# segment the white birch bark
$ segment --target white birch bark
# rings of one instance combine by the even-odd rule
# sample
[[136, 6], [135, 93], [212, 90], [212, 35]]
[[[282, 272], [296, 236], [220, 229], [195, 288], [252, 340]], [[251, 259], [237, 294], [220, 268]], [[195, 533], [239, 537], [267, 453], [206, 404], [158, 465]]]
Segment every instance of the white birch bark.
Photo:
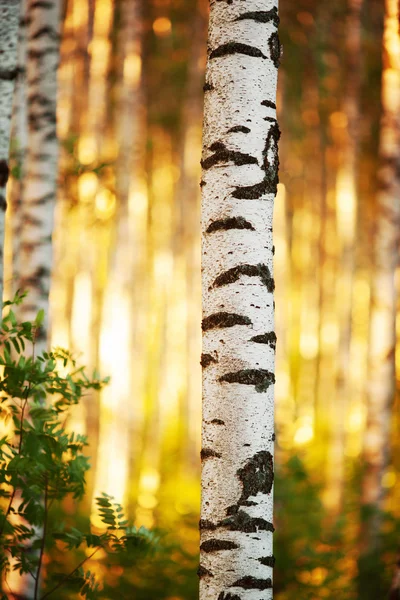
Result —
[[48, 300], [51, 276], [53, 216], [56, 197], [58, 154], [58, 145], [56, 129], [57, 72], [59, 60], [60, 24], [61, 3], [57, 0], [42, 2], [28, 0], [27, 5], [28, 30], [27, 37], [27, 50], [28, 62], [27, 66], [28, 144], [26, 159], [21, 212], [22, 225], [20, 246], [19, 281], [18, 287], [29, 291], [29, 296], [21, 308], [21, 319], [34, 319], [38, 311], [43, 308], [45, 312], [45, 320], [37, 339], [38, 351], [46, 347], [48, 323]]
[[11, 143], [14, 148], [15, 157], [19, 170], [19, 177], [13, 178], [9, 195], [8, 196], [11, 210], [10, 225], [12, 241], [12, 272], [13, 282], [11, 287], [13, 293], [17, 290], [19, 281], [19, 256], [21, 229], [22, 224], [21, 219], [21, 205], [24, 167], [28, 141], [27, 118], [26, 71], [27, 55], [27, 27], [26, 8], [27, 0], [21, 0], [20, 7], [20, 15], [18, 40], [17, 71], [11, 129]]
[[19, 12], [20, 0], [0, 0], [0, 303], [3, 297], [3, 291], [4, 267], [3, 263], [4, 255], [4, 245], [6, 198], [6, 186], [9, 174], [9, 152], [11, 120], [15, 82], [17, 74], [17, 55]]
[[385, 5], [382, 88], [382, 113], [380, 135], [380, 167], [378, 173], [377, 216], [374, 246], [374, 267], [371, 290], [371, 317], [369, 351], [369, 369], [370, 375], [367, 388], [367, 422], [364, 440], [364, 454], [366, 470], [363, 482], [363, 503], [382, 507], [383, 496], [382, 477], [389, 461], [391, 420], [395, 388], [396, 307], [397, 292], [395, 282], [395, 273], [399, 258], [400, 186], [400, 60], [399, 5], [397, 0], [386, 0]]
[[202, 477], [200, 593], [201, 600], [266, 600], [272, 598], [272, 550], [274, 414], [274, 361], [276, 337], [274, 330], [272, 216], [277, 184], [279, 128], [276, 119], [276, 89], [280, 50], [277, 32], [278, 12], [276, 0], [248, 0], [245, 4], [239, 0], [211, 0], [208, 57], [205, 88], [205, 109], [202, 168], [203, 300], [203, 392]]

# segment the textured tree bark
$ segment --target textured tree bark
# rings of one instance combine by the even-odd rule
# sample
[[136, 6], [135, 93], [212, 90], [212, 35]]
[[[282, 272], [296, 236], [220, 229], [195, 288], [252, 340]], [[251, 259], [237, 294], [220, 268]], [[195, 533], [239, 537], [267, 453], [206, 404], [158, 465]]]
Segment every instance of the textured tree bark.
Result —
[[396, 304], [397, 292], [395, 282], [395, 273], [399, 258], [398, 248], [399, 240], [400, 205], [400, 60], [399, 7], [397, 0], [386, 0], [384, 28], [382, 90], [382, 113], [380, 135], [380, 167], [378, 173], [379, 190], [377, 196], [377, 216], [374, 246], [374, 267], [371, 290], [371, 318], [369, 352], [369, 369], [370, 375], [367, 387], [367, 421], [364, 439], [364, 454], [366, 470], [363, 482], [363, 503], [382, 508], [383, 495], [382, 478], [389, 462], [392, 409], [395, 391]]
[[210, 14], [208, 60], [206, 72], [202, 170], [203, 300], [203, 395], [201, 539], [200, 600], [256, 600], [272, 598], [272, 550], [274, 414], [273, 392], [276, 336], [274, 331], [272, 215], [278, 179], [278, 140], [280, 135], [276, 117], [276, 89], [280, 50], [277, 28], [279, 22], [277, 0], [248, 0], [245, 7], [237, 0], [210, 0]]
[[11, 120], [14, 90], [17, 73], [17, 53], [20, 0], [0, 0], [0, 119], [0, 302], [3, 297], [4, 264], [3, 266], [4, 252], [5, 217], [6, 204], [6, 186], [9, 174], [9, 151]]
[[28, 29], [27, 34], [27, 94], [28, 144], [26, 156], [21, 214], [21, 231], [19, 273], [18, 287], [29, 291], [28, 300], [21, 306], [21, 318], [26, 319], [33, 319], [40, 308], [45, 310], [45, 321], [38, 335], [37, 343], [39, 351], [46, 347], [48, 328], [48, 305], [52, 260], [52, 244], [53, 216], [56, 197], [58, 157], [58, 144], [56, 128], [57, 73], [59, 59], [60, 25], [61, 3], [56, 0], [45, 2], [27, 0]]
[[19, 253], [22, 221], [21, 208], [21, 202], [25, 159], [28, 141], [27, 120], [26, 70], [27, 54], [27, 42], [26, 37], [27, 33], [26, 0], [21, 0], [20, 5], [20, 14], [18, 40], [17, 70], [11, 128], [11, 143], [18, 168], [18, 176], [12, 179], [10, 192], [8, 196], [11, 210], [9, 214], [12, 243], [12, 275], [13, 281], [11, 288], [13, 293], [17, 290], [19, 282]]

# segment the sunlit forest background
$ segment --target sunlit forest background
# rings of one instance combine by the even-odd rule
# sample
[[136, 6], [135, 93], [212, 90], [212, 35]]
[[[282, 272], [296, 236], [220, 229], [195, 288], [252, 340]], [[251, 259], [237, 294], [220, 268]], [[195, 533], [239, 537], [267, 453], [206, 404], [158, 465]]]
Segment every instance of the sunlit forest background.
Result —
[[[74, 414], [71, 428], [89, 435], [92, 467], [85, 512], [75, 516], [72, 502], [64, 507], [68, 518], [96, 520], [91, 501], [100, 490], [116, 496], [136, 524], [165, 531], [163, 548], [155, 557], [133, 566], [92, 561], [91, 567], [105, 579], [104, 598], [134, 598], [138, 600], [193, 600], [197, 597], [198, 531], [200, 488], [201, 370], [200, 161], [204, 74], [207, 43], [208, 0], [65, 0], [59, 73], [58, 131], [61, 147], [54, 242], [55, 252], [51, 297], [51, 344], [74, 350], [81, 363], [112, 377], [110, 385], [98, 395], [92, 394]], [[344, 600], [378, 600], [388, 594], [400, 543], [400, 474], [398, 394], [392, 385], [392, 402], [382, 419], [382, 430], [374, 433], [377, 445], [383, 440], [390, 457], [381, 478], [365, 484], [364, 454], [368, 433], [371, 363], [377, 357], [371, 342], [373, 279], [377, 268], [373, 242], [379, 218], [378, 204], [382, 110], [382, 79], [385, 69], [399, 70], [400, 65], [385, 65], [386, 46], [399, 46], [398, 29], [383, 38], [384, 0], [280, 0], [280, 36], [284, 48], [279, 78], [278, 107], [281, 131], [279, 191], [274, 212], [277, 346], [276, 384], [275, 597], [279, 600], [337, 598]], [[400, 378], [400, 354], [389, 348], [388, 360]], [[13, 245], [12, 202], [6, 242], [10, 258]], [[9, 296], [13, 293], [12, 261], [9, 257], [6, 285]], [[16, 177], [8, 188], [11, 197], [19, 183]], [[398, 242], [392, 249], [396, 266]]]

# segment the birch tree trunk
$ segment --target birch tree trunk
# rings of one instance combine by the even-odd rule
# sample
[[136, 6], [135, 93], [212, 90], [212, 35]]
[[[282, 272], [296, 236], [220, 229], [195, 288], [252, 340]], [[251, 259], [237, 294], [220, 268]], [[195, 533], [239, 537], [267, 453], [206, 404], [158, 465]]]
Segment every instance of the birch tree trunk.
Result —
[[274, 329], [272, 216], [278, 178], [278, 141], [280, 134], [276, 118], [276, 89], [280, 50], [277, 28], [279, 22], [277, 0], [248, 0], [245, 7], [237, 0], [211, 0], [210, 14], [208, 60], [206, 72], [202, 170], [203, 298], [203, 395], [201, 539], [200, 600], [256, 600], [272, 598], [272, 552], [274, 412], [273, 394], [276, 335]]
[[399, 258], [398, 248], [399, 240], [400, 205], [400, 60], [399, 5], [397, 0], [385, 0], [382, 89], [382, 114], [380, 136], [380, 168], [378, 172], [377, 217], [374, 250], [374, 270], [372, 278], [371, 301], [371, 319], [369, 348], [370, 376], [367, 388], [367, 421], [364, 442], [364, 455], [366, 466], [366, 471], [363, 483], [363, 503], [382, 508], [383, 495], [382, 478], [389, 461], [391, 419], [395, 388], [396, 307], [396, 298], [395, 273]]
[[22, 221], [21, 208], [22, 190], [24, 175], [24, 167], [28, 141], [27, 120], [26, 68], [27, 58], [27, 33], [26, 0], [21, 0], [20, 5], [20, 14], [18, 40], [17, 67], [17, 77], [15, 85], [14, 103], [13, 108], [11, 130], [11, 142], [15, 149], [15, 155], [18, 168], [18, 177], [12, 179], [10, 192], [8, 196], [11, 210], [11, 215], [10, 224], [12, 244], [12, 274], [13, 282], [11, 286], [12, 294], [18, 289], [19, 279], [19, 253]]
[[56, 127], [57, 70], [59, 61], [60, 23], [61, 2], [54, 0], [44, 2], [27, 1], [28, 34], [27, 47], [28, 63], [27, 68], [28, 138], [22, 204], [22, 224], [20, 248], [19, 279], [19, 287], [29, 291], [28, 300], [21, 306], [21, 318], [27, 320], [35, 318], [38, 310], [43, 308], [45, 312], [45, 321], [37, 338], [38, 350], [46, 348], [48, 324], [48, 300], [51, 276], [53, 216], [56, 197], [58, 154], [58, 145]]
[[11, 120], [15, 82], [17, 74], [17, 55], [19, 12], [20, 0], [0, 0], [0, 307], [3, 295], [4, 264], [3, 266], [4, 252], [5, 218], [6, 202], [6, 186], [9, 174], [9, 151]]

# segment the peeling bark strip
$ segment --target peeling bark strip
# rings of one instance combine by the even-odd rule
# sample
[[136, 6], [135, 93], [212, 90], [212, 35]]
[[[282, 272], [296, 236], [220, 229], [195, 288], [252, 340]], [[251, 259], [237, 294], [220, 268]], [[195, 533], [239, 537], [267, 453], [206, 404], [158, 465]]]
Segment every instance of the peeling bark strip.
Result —
[[275, 286], [268, 267], [262, 264], [254, 265], [244, 264], [230, 269], [221, 274], [215, 280], [212, 287], [219, 287], [233, 283], [239, 280], [242, 275], [250, 277], [259, 277], [263, 285], [267, 287], [268, 290], [271, 294], [274, 290]]
[[209, 49], [205, 91], [216, 90], [205, 94], [201, 189], [203, 213], [202, 265], [203, 281], [203, 424], [201, 536], [201, 565], [214, 576], [200, 576], [200, 600], [272, 600], [272, 509], [274, 420], [273, 415], [274, 355], [276, 340], [274, 329], [272, 220], [273, 200], [278, 184], [278, 143], [280, 134], [275, 111], [276, 86], [280, 47], [276, 29], [279, 22], [277, 0], [212, 0], [210, 4]]
[[57, 0], [42, 2], [35, 0], [27, 0], [27, 54], [28, 58], [26, 78], [28, 138], [21, 198], [20, 239], [15, 287], [29, 290], [29, 302], [20, 306], [20, 317], [24, 320], [34, 319], [39, 310], [43, 309], [45, 313], [45, 321], [39, 333], [37, 349], [39, 353], [47, 347], [48, 303], [52, 265], [52, 243], [53, 215], [56, 198], [58, 155], [58, 144], [56, 132], [57, 70], [59, 59], [60, 27], [61, 3]]
[[6, 187], [9, 171], [8, 167], [12, 108], [15, 83], [17, 75], [17, 54], [19, 11], [20, 0], [0, 0], [0, 116], [0, 302], [2, 302], [4, 269], [3, 263], [4, 253], [5, 214], [6, 206]]

